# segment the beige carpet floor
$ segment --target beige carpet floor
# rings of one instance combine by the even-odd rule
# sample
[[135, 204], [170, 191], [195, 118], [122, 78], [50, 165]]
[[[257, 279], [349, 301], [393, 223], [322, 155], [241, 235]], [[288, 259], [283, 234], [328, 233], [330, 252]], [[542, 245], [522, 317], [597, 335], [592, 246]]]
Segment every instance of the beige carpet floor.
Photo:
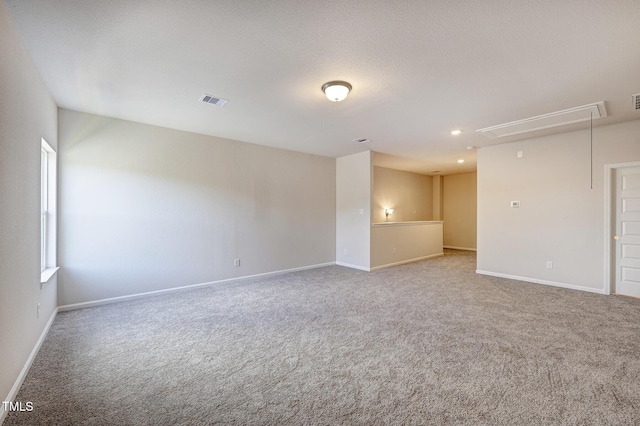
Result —
[[640, 425], [640, 301], [475, 275], [475, 253], [448, 251], [444, 257], [369, 273], [334, 266], [62, 313], [58, 315], [16, 399], [34, 404], [33, 412], [10, 413], [4, 425], [299, 425], [455, 424], [510, 425]]

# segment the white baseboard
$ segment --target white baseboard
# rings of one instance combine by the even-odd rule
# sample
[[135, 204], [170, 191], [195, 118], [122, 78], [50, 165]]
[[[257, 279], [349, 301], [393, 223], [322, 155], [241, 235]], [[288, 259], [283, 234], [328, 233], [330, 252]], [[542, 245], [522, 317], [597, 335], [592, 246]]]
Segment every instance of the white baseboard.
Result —
[[354, 269], [362, 270], [363, 271], [370, 272], [371, 270], [370, 268], [352, 264], [347, 263], [343, 262], [336, 261], [335, 264], [341, 266], [348, 267]]
[[432, 258], [444, 256], [444, 253], [438, 253], [430, 255], [401, 261], [387, 264], [374, 267], [370, 268], [371, 271], [373, 271], [385, 268], [416, 262]]
[[226, 283], [232, 282], [236, 282], [254, 278], [262, 277], [264, 278], [283, 274], [293, 272], [323, 267], [335, 265], [335, 262], [329, 262], [325, 263], [312, 265], [276, 271], [226, 279], [209, 282], [153, 291], [97, 300], [59, 306], [57, 311], [61, 312], [97, 306], [125, 301], [148, 297], [166, 293], [177, 292]]
[[478, 274], [497, 277], [526, 282], [546, 285], [575, 290], [590, 292], [600, 294], [607, 294], [603, 289], [599, 289], [558, 282], [525, 277], [506, 274], [487, 271], [480, 270], [476, 270], [477, 275]]
[[[34, 360], [43, 342], [46, 337], [53, 322], [58, 312], [57, 307], [53, 312], [43, 330], [32, 350], [8, 395], [3, 401], [7, 401], [14, 402], [15, 399], [23, 383]], [[8, 410], [5, 410], [4, 407], [0, 406], [0, 424], [1, 426], [8, 414]]]
[[443, 246], [443, 248], [459, 250], [472, 251], [476, 252], [477, 250], [478, 249], [474, 248], [458, 247], [454, 246]]

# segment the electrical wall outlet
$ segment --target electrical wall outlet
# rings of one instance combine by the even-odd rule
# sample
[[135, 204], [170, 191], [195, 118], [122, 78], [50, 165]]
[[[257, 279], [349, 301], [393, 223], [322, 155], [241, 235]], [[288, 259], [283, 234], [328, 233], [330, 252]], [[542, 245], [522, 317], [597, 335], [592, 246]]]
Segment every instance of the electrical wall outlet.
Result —
[[240, 259], [234, 259], [234, 265], [235, 267], [239, 267], [240, 265]]
[[517, 154], [517, 158], [522, 158], [523, 156], [523, 151], [518, 151]]
[[546, 268], [548, 269], [552, 269], [553, 267], [553, 262], [551, 261], [547, 261], [546, 264]]
[[511, 201], [510, 204], [511, 208], [519, 208], [520, 206], [520, 201], [518, 200], [513, 200], [515, 201]]

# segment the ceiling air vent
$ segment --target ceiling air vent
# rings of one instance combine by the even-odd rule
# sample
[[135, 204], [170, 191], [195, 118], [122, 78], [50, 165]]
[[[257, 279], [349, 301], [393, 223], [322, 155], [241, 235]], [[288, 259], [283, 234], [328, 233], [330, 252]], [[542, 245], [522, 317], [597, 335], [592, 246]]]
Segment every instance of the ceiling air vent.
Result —
[[223, 107], [227, 104], [228, 100], [221, 98], [215, 97], [207, 94], [203, 94], [200, 98], [200, 101], [214, 105], [219, 107]]
[[365, 143], [370, 142], [370, 140], [365, 138], [358, 138], [360, 139], [355, 139], [352, 141], [359, 143]]
[[632, 99], [633, 105], [634, 110], [640, 110], [640, 93], [632, 95]]
[[596, 119], [606, 117], [607, 115], [604, 103], [603, 101], [595, 103], [577, 107], [542, 115], [476, 130], [489, 138], [500, 138], [561, 126], [590, 120], [591, 118]]

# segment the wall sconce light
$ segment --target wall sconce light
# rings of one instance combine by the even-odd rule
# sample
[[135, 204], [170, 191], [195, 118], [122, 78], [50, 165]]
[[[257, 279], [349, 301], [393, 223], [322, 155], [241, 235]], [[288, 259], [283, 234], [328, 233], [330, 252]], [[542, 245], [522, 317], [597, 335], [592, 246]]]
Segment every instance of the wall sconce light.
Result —
[[352, 88], [351, 84], [347, 82], [343, 81], [331, 81], [322, 85], [322, 90], [330, 101], [339, 102], [345, 99], [349, 93]]
[[385, 214], [387, 218], [392, 214], [394, 209], [385, 208]]

